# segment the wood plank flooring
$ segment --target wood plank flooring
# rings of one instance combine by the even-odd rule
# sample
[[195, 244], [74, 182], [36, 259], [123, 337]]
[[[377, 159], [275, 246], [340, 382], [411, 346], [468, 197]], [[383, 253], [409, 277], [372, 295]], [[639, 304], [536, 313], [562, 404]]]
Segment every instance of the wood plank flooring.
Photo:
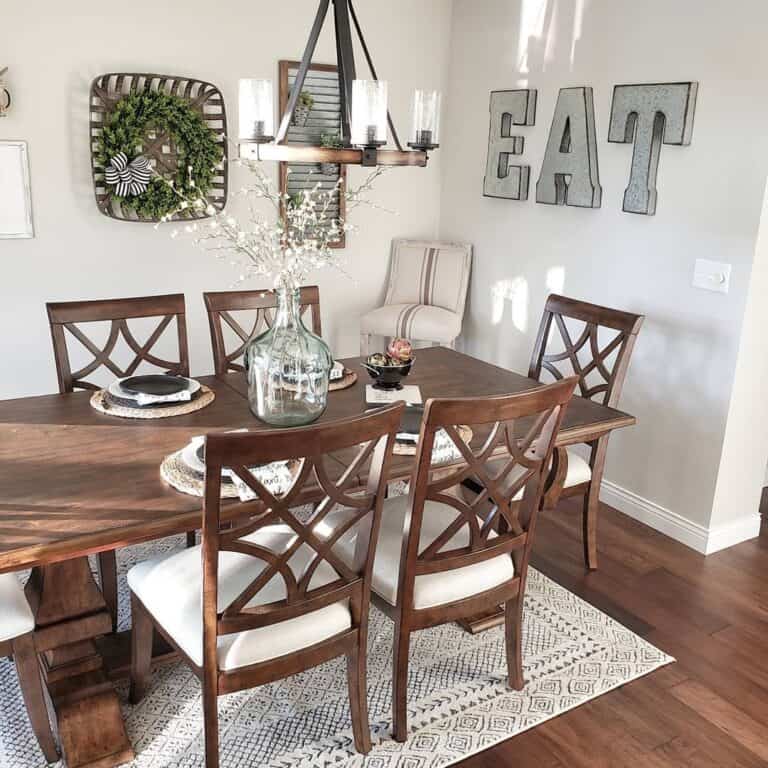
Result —
[[580, 508], [576, 500], [563, 500], [556, 512], [544, 513], [537, 527], [533, 563], [538, 569], [673, 656], [679, 661], [460, 763], [463, 768], [593, 768], [623, 766], [658, 768], [749, 768], [768, 767], [768, 525], [765, 514], [768, 499], [764, 495], [762, 536], [706, 558], [604, 505], [600, 522], [600, 571], [584, 573], [579, 535]]

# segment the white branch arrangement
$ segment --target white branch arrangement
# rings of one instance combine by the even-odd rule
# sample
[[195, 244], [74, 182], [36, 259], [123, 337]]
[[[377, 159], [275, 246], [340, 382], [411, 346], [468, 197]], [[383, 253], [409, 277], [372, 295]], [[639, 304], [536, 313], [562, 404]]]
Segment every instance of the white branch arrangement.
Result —
[[[203, 222], [190, 223], [171, 231], [171, 237], [177, 237], [182, 231], [192, 236], [194, 244], [222, 259], [229, 256], [231, 264], [239, 269], [238, 285], [254, 277], [270, 279], [276, 288], [292, 290], [302, 285], [313, 270], [331, 266], [344, 272], [338, 250], [331, 247], [342, 235], [356, 229], [347, 220], [334, 217], [332, 213], [338, 196], [344, 194], [347, 213], [362, 205], [381, 210], [387, 210], [366, 198], [375, 182], [387, 169], [377, 166], [358, 187], [341, 191], [341, 178], [331, 189], [323, 189], [320, 183], [294, 197], [279, 192], [270, 178], [265, 175], [258, 162], [240, 159], [233, 162], [248, 169], [254, 176], [253, 183], [240, 189], [234, 196], [247, 199], [250, 213], [244, 225], [225, 211], [219, 212], [202, 197], [189, 198], [179, 192], [180, 202], [178, 208], [160, 221], [169, 221], [173, 215], [191, 207], [204, 212], [211, 217]], [[273, 216], [267, 217], [259, 209], [264, 202]]]

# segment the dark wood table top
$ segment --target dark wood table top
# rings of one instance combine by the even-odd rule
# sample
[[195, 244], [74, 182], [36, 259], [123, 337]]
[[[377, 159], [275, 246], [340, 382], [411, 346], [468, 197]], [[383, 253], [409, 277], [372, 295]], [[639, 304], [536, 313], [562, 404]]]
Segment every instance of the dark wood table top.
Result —
[[[135, 543], [200, 527], [201, 499], [176, 492], [160, 478], [159, 465], [165, 456], [182, 447], [194, 436], [207, 432], [239, 428], [270, 429], [251, 415], [245, 400], [246, 386], [243, 374], [228, 374], [220, 378], [200, 377], [216, 394], [215, 402], [197, 413], [158, 420], [132, 420], [100, 414], [90, 407], [88, 392], [0, 401], [0, 573]], [[424, 399], [439, 396], [479, 396], [521, 391], [540, 385], [533, 380], [444, 348], [419, 349], [408, 383], [419, 384]], [[575, 397], [564, 419], [559, 445], [578, 443], [635, 423], [633, 416]], [[349, 389], [330, 393], [328, 409], [321, 420], [350, 416], [366, 410], [364, 391], [367, 375], [356, 358], [342, 361], [360, 374], [358, 383]], [[393, 478], [408, 476], [414, 459], [397, 457], [392, 470]], [[342, 472], [344, 457], [340, 455], [338, 471]]]

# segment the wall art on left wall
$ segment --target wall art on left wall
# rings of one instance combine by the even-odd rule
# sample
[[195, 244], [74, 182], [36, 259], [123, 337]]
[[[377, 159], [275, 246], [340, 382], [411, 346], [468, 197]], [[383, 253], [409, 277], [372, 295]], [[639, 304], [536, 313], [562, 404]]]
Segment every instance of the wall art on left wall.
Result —
[[222, 211], [226, 205], [228, 184], [227, 120], [223, 95], [214, 84], [188, 77], [140, 73], [109, 73], [97, 77], [92, 83], [90, 97], [90, 128], [91, 162], [95, 197], [99, 210], [106, 216], [124, 221], [137, 222], [201, 219]]
[[27, 143], [23, 141], [0, 141], [0, 239], [34, 238], [34, 230], [32, 216], [32, 205]]

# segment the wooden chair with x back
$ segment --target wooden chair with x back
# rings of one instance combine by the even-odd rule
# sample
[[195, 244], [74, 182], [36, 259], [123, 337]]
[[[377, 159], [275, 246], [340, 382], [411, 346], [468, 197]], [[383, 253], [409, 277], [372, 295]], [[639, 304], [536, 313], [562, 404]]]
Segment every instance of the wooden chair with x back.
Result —
[[[185, 550], [137, 565], [127, 575], [132, 594], [133, 630], [131, 700], [140, 701], [147, 687], [154, 626], [183, 656], [202, 683], [207, 768], [218, 768], [218, 696], [284, 678], [344, 654], [347, 658], [349, 695], [355, 746], [363, 754], [371, 749], [366, 696], [366, 644], [371, 572], [392, 449], [402, 413], [402, 403], [367, 415], [306, 427], [247, 434], [214, 434], [207, 437], [202, 547]], [[222, 468], [231, 470], [252, 492], [253, 501], [221, 505]], [[351, 511], [346, 526], [330, 539], [320, 538], [313, 529], [338, 506]], [[345, 561], [332, 550], [337, 537], [350, 530], [356, 531], [358, 546], [349, 562]], [[286, 461], [281, 466], [293, 476], [270, 482], [258, 467]], [[353, 492], [367, 468], [368, 482], [364, 492]], [[325, 494], [311, 513], [300, 506]], [[341, 451], [353, 457], [344, 468], [337, 457]]]
[[[547, 300], [535, 343], [529, 369], [529, 376], [541, 381], [548, 375], [559, 381], [566, 375], [578, 376], [578, 395], [614, 407], [618, 404], [636, 338], [645, 316], [608, 308], [558, 295], [550, 295]], [[558, 448], [553, 455], [554, 481], [546, 499], [546, 507], [555, 507], [560, 496], [583, 495], [583, 539], [585, 563], [590, 570], [598, 568], [597, 525], [600, 486], [602, 481], [609, 434], [589, 443], [589, 460], [584, 459], [575, 449]]]
[[[419, 451], [408, 495], [388, 498], [385, 502], [372, 579], [373, 599], [395, 623], [393, 671], [393, 738], [404, 742], [407, 736], [407, 686], [410, 639], [412, 632], [473, 616], [502, 604], [506, 605], [506, 635], [510, 685], [518, 690], [523, 687], [521, 635], [523, 598], [534, 527], [554, 443], [565, 408], [577, 383], [575, 378], [519, 394], [482, 398], [436, 399], [427, 401], [419, 441]], [[322, 522], [317, 530], [322, 536], [333, 537], [346, 526], [346, 513], [340, 512]], [[450, 446], [458, 463], [442, 467], [432, 461], [436, 439], [441, 440], [441, 456]], [[346, 559], [351, 558], [358, 543], [349, 532], [338, 539], [337, 550]], [[464, 482], [471, 481], [480, 491], [468, 498], [463, 493]]]
[[[215, 375], [221, 375], [228, 372], [244, 370], [243, 364], [239, 361], [242, 357], [248, 340], [271, 326], [274, 320], [274, 311], [277, 307], [277, 293], [273, 290], [253, 291], [207, 292], [203, 294], [209, 321], [214, 361]], [[317, 286], [300, 287], [299, 305], [303, 317], [308, 310], [311, 314], [311, 329], [314, 334], [321, 337], [321, 326], [319, 290]], [[244, 311], [255, 312], [250, 331], [246, 330], [233, 313]], [[233, 337], [233, 343], [229, 351], [225, 333]]]
[[[77, 389], [96, 390], [101, 387], [87, 378], [103, 367], [117, 378], [133, 375], [143, 363], [173, 374], [189, 376], [189, 363], [184, 294], [145, 297], [58, 303], [47, 303], [47, 307], [60, 392], [69, 393]], [[117, 615], [117, 581], [116, 560], [114, 550], [99, 554], [99, 566], [104, 597], [116, 627]], [[175, 321], [179, 360], [164, 360], [152, 351], [165, 331]], [[128, 323], [140, 318], [160, 318], [159, 322], [144, 343], [137, 340]], [[73, 372], [68, 340], [74, 339], [93, 359]], [[110, 323], [106, 341], [101, 347], [92, 341], [81, 326], [85, 324], [100, 324]], [[113, 359], [121, 337], [133, 355], [128, 365], [121, 365]], [[188, 535], [188, 543], [193, 543], [194, 532]]]

